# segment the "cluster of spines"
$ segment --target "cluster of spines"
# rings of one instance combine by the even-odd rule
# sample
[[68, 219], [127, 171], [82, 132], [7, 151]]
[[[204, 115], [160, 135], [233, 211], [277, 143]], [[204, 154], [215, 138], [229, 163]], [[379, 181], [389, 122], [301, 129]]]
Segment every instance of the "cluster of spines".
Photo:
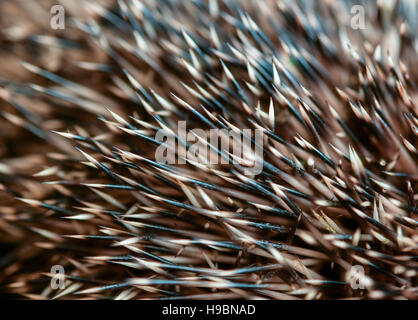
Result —
[[[414, 35], [405, 21], [400, 25], [393, 50], [398, 57], [396, 61], [377, 44], [375, 48], [361, 31], [354, 31], [327, 11], [337, 13], [337, 4], [320, 4], [312, 10], [292, 1], [250, 3], [237, 1], [145, 2], [119, 0], [116, 8], [105, 8], [96, 3], [83, 5], [93, 17], [103, 17], [109, 24], [102, 26], [92, 19], [72, 21], [92, 43], [109, 55], [108, 64], [77, 63], [78, 67], [108, 74], [110, 94], [78, 84], [26, 62], [22, 63], [25, 68], [55, 83], [54, 87], [29, 84], [33, 91], [51, 97], [54, 104], [65, 103], [98, 117], [93, 134], [79, 126], [66, 132], [64, 120], [60, 130], [46, 130], [41, 118], [4, 91], [2, 97], [16, 109], [17, 113], [3, 111], [2, 116], [15, 125], [26, 129], [52, 146], [55, 152], [45, 156], [45, 168], [35, 175], [44, 180], [46, 200], [30, 198], [4, 183], [8, 192], [30, 206], [48, 209], [5, 218], [8, 224], [14, 219], [45, 239], [35, 246], [50, 250], [49, 263], [58, 259], [67, 268], [66, 289], [53, 294], [47, 281], [43, 292], [31, 292], [33, 277], [22, 274], [22, 280], [10, 283], [8, 289], [31, 297], [196, 298], [267, 298], [284, 299], [361, 296], [416, 298], [417, 236], [416, 204], [417, 152], [415, 144], [418, 124], [414, 78], [400, 58], [413, 56]], [[258, 176], [244, 176], [241, 159], [227, 167], [208, 166], [188, 160], [186, 166], [160, 164], [153, 159], [156, 131], [162, 128], [174, 132], [178, 120], [186, 120], [195, 127], [235, 130], [245, 128], [262, 129], [265, 135], [262, 171]], [[353, 265], [362, 265], [367, 271], [367, 291], [352, 290], [346, 277]], [[384, 32], [378, 21], [369, 21], [368, 27], [380, 35]], [[56, 134], [77, 144], [78, 153], [74, 153]], [[0, 168], [5, 175], [15, 176], [14, 167], [3, 164]], [[213, 151], [232, 160], [227, 151], [218, 149]], [[95, 244], [85, 249], [79, 240], [91, 241]], [[115, 278], [109, 275], [112, 265], [118, 266]], [[133, 110], [125, 109], [124, 104], [135, 106]], [[382, 16], [387, 8], [379, 7]], [[177, 137], [186, 148], [188, 144]]]

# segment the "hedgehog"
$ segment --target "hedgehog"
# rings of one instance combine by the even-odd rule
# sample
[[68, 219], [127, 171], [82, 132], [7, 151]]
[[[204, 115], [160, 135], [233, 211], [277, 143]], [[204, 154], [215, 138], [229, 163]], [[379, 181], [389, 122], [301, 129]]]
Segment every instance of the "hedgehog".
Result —
[[[0, 258], [0, 297], [10, 299], [263, 299], [284, 300], [317, 299], [418, 299], [418, 240], [417, 199], [418, 164], [417, 159], [418, 111], [417, 106], [418, 6], [414, 0], [359, 1], [225, 0], [132, 0], [58, 1], [65, 18], [64, 28], [53, 29], [53, 0], [35, 2], [1, 1], [0, 156], [0, 242], [3, 253]], [[201, 148], [190, 159], [191, 144], [176, 133], [181, 122], [206, 134], [212, 129], [240, 133], [245, 129], [262, 132], [261, 153], [253, 155], [247, 149], [238, 157], [232, 150], [201, 139]], [[176, 161], [162, 162], [156, 156], [159, 147], [168, 145], [155, 137], [160, 130], [170, 133], [176, 145], [170, 147]], [[203, 149], [225, 162], [208, 163], [203, 157]], [[261, 165], [258, 173], [246, 171], [251, 163]], [[258, 143], [252, 135], [246, 138], [253, 146]]]

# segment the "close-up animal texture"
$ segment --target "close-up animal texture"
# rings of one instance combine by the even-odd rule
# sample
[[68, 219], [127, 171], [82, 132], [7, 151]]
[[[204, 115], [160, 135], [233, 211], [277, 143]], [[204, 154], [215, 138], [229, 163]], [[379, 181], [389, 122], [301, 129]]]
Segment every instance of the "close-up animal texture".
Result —
[[[2, 0], [0, 6], [0, 299], [418, 299], [418, 146], [418, 5], [416, 0], [339, 1], [287, 0], [56, 0]], [[182, 158], [178, 163], [163, 163], [154, 156], [162, 142], [155, 138], [160, 128], [172, 133], [177, 142], [176, 154], [181, 158], [192, 144], [176, 135], [178, 121], [186, 121], [188, 129], [262, 130], [262, 154], [252, 159], [263, 166], [259, 174], [244, 173], [249, 162], [232, 154], [230, 150], [206, 142], [208, 150], [226, 161], [219, 164]], [[61, 10], [50, 10], [57, 4]]]

